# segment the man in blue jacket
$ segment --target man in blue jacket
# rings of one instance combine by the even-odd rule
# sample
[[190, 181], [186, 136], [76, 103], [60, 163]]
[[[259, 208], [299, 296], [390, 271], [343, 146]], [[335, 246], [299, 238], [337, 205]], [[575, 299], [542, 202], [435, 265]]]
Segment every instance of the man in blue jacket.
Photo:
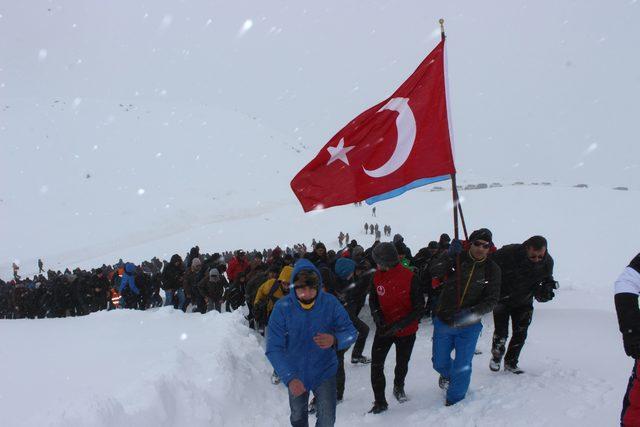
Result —
[[266, 354], [278, 375], [289, 390], [290, 416], [291, 425], [295, 427], [308, 427], [308, 408], [309, 392], [313, 391], [316, 401], [318, 427], [333, 426], [335, 422], [336, 406], [336, 375], [338, 364], [335, 350], [347, 349], [357, 339], [357, 332], [349, 318], [348, 314], [336, 298], [321, 289], [322, 277], [319, 270], [308, 260], [302, 259], [295, 264], [291, 279], [293, 291], [276, 303], [269, 320], [268, 326]]

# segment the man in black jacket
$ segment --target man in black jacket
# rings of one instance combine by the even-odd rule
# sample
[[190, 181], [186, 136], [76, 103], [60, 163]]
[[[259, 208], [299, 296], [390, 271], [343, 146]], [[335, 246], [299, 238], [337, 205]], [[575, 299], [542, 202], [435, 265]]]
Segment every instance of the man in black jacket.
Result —
[[[446, 389], [446, 406], [453, 405], [465, 398], [471, 380], [472, 362], [478, 338], [482, 329], [481, 317], [485, 314], [491, 312], [497, 303], [499, 295], [501, 275], [499, 266], [487, 257], [492, 244], [492, 234], [490, 230], [483, 228], [473, 232], [470, 236], [470, 246], [468, 250], [463, 250], [463, 244], [458, 240], [453, 241], [448, 251], [440, 255], [431, 268], [434, 277], [445, 277], [435, 309], [432, 362], [434, 369], [440, 374], [439, 385], [442, 389]], [[455, 349], [455, 360], [450, 356]]]
[[640, 379], [640, 365], [638, 361], [640, 357], [640, 310], [638, 304], [638, 297], [640, 293], [640, 252], [624, 270], [615, 283], [615, 303], [619, 326], [623, 339], [624, 349], [627, 355], [634, 359], [634, 366], [623, 402], [621, 417], [621, 427], [640, 426]]
[[[519, 356], [526, 339], [533, 312], [533, 299], [542, 302], [550, 301], [554, 296], [553, 290], [558, 286], [553, 277], [554, 262], [547, 249], [547, 240], [541, 236], [533, 236], [522, 244], [513, 244], [504, 246], [492, 255], [491, 259], [500, 266], [502, 273], [502, 283], [499, 303], [494, 310], [494, 319], [495, 329], [493, 337], [492, 354], [490, 369], [495, 372], [500, 370], [502, 359], [504, 355], [504, 370], [518, 374], [524, 373], [518, 366]], [[509, 329], [509, 319], [511, 319], [513, 328], [513, 335], [510, 341], [505, 356], [505, 350]]]

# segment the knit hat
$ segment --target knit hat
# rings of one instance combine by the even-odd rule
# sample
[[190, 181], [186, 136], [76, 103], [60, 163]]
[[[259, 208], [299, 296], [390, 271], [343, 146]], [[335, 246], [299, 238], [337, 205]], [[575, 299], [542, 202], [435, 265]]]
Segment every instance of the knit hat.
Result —
[[469, 241], [474, 242], [472, 241], [479, 240], [483, 240], [488, 242], [492, 242], [492, 233], [489, 229], [485, 228], [480, 228], [482, 229], [475, 230], [469, 237]]
[[398, 253], [394, 244], [388, 242], [384, 242], [379, 244], [373, 249], [372, 254], [374, 260], [378, 265], [382, 267], [391, 268], [395, 266], [399, 263]]
[[356, 263], [352, 259], [346, 258], [340, 258], [336, 261], [334, 269], [336, 274], [343, 280], [347, 280], [350, 275], [354, 272], [356, 267]]

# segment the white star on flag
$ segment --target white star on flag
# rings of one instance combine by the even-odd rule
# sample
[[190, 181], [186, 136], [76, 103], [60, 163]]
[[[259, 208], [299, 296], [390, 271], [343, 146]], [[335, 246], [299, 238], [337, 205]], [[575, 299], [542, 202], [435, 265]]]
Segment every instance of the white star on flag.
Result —
[[346, 154], [354, 148], [354, 146], [348, 147], [344, 147], [344, 138], [342, 138], [336, 147], [327, 147], [327, 149], [330, 153], [331, 157], [326, 165], [329, 165], [335, 161], [339, 160], [343, 162], [347, 165], [350, 165]]

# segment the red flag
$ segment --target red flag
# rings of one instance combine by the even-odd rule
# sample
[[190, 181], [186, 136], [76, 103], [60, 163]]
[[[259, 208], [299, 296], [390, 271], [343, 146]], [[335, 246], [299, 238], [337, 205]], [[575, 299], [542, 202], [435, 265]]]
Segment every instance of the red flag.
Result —
[[362, 113], [343, 128], [326, 144], [313, 160], [300, 171], [291, 182], [292, 189], [300, 201], [305, 212], [361, 201], [408, 185], [420, 179], [436, 177], [455, 173], [448, 123], [445, 87], [444, 62], [444, 40], [436, 47], [419, 66], [413, 74], [387, 99]]

